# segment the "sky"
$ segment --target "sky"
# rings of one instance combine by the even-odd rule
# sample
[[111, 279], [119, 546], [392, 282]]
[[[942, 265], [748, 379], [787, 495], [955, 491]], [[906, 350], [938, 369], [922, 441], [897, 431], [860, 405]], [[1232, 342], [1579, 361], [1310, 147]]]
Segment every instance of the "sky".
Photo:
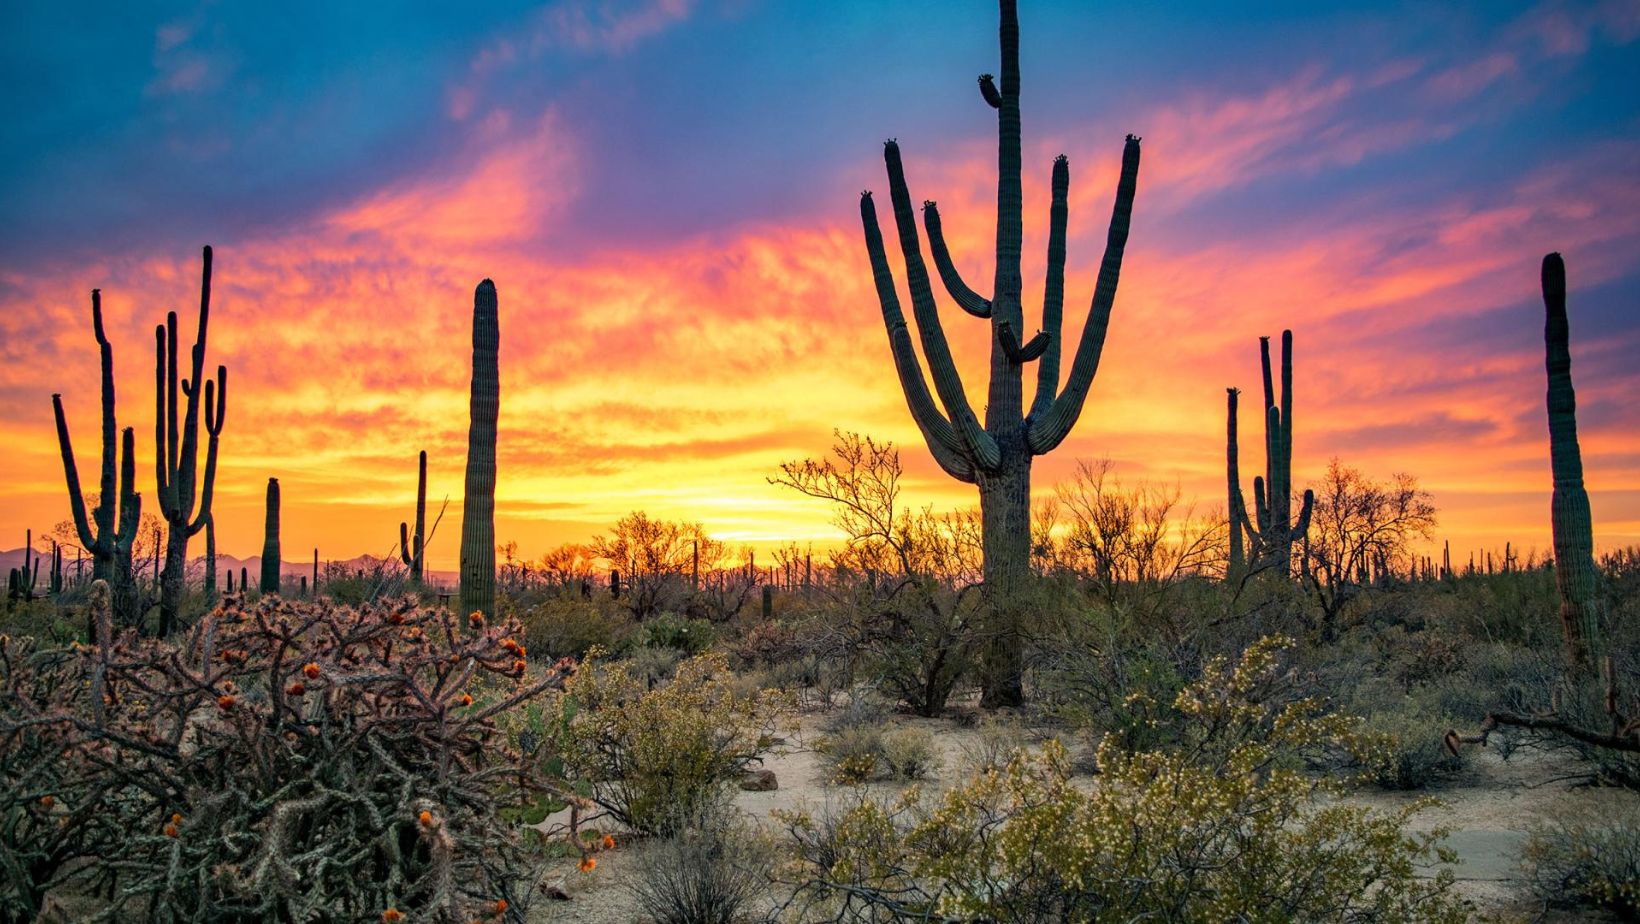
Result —
[[[215, 285], [207, 363], [228, 366], [230, 393], [215, 500], [219, 550], [244, 557], [260, 550], [265, 479], [281, 479], [284, 546], [333, 558], [390, 553], [413, 507], [418, 449], [429, 452], [429, 517], [450, 500], [428, 554], [431, 568], [456, 567], [466, 439], [472, 290], [486, 276], [498, 285], [502, 334], [497, 536], [529, 557], [600, 532], [630, 510], [697, 522], [731, 542], [832, 542], [826, 507], [766, 482], [782, 461], [824, 454], [835, 430], [867, 433], [902, 447], [908, 504], [973, 506], [974, 490], [942, 475], [921, 443], [896, 381], [858, 222], [859, 191], [886, 191], [880, 143], [898, 138], [915, 198], [937, 199], [956, 261], [970, 281], [991, 276], [996, 122], [974, 79], [998, 68], [995, 6], [979, 0], [560, 0], [550, 3], [6, 4], [0, 52], [0, 549], [69, 517], [49, 396], [62, 393], [84, 479], [96, 481], [99, 372], [88, 295], [100, 286], [117, 369], [120, 426], [135, 426], [144, 503], [153, 509], [153, 327], [171, 309], [193, 330], [201, 244], [215, 245]], [[1110, 458], [1123, 480], [1174, 483], [1203, 510], [1224, 506], [1224, 387], [1258, 392], [1258, 336], [1295, 332], [1294, 483], [1317, 480], [1333, 456], [1380, 479], [1410, 471], [1432, 495], [1453, 550], [1548, 547], [1549, 476], [1538, 270], [1544, 252], [1565, 254], [1581, 441], [1598, 548], [1640, 543], [1640, 539], [1640, 1], [1437, 3], [1098, 4], [1021, 0], [1028, 328], [1039, 312], [1052, 159], [1063, 152], [1072, 164], [1066, 338], [1079, 336], [1104, 238], [1125, 133], [1145, 139], [1132, 230], [1103, 361], [1077, 429], [1034, 469], [1038, 496], [1085, 459]], [[974, 406], [985, 394], [986, 326], [941, 303]], [[1244, 401], [1242, 471], [1262, 468], [1260, 427]]]

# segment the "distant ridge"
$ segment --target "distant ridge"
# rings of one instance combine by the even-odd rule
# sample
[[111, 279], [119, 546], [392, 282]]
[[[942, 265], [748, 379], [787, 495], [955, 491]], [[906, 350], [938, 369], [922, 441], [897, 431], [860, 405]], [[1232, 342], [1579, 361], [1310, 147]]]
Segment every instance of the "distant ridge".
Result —
[[[216, 562], [219, 584], [224, 581], [223, 573], [230, 569], [237, 571], [243, 567], [255, 580], [260, 574], [261, 556], [241, 558], [219, 553]], [[344, 567], [350, 570], [373, 568], [383, 560], [369, 555], [360, 555], [348, 559], [329, 562], [333, 567]], [[280, 574], [295, 580], [312, 574], [312, 561], [292, 562], [281, 560]], [[19, 548], [0, 551], [0, 573], [22, 567], [26, 550]], [[455, 586], [459, 572], [430, 570], [425, 573], [428, 583], [440, 586]], [[204, 567], [204, 556], [197, 556], [189, 560], [188, 572], [190, 581], [200, 580]], [[65, 574], [72, 575], [73, 557], [65, 555], [64, 564]], [[40, 561], [46, 564], [44, 570], [49, 571], [50, 553], [41, 554], [37, 552]], [[36, 592], [44, 588], [46, 576], [43, 572]], [[323, 576], [327, 561], [321, 557], [320, 570]], [[407, 570], [394, 561], [398, 571]]]

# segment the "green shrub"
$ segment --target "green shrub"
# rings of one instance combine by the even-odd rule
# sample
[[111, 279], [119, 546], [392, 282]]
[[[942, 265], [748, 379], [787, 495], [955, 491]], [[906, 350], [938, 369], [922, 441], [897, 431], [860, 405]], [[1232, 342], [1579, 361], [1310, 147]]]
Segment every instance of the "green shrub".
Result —
[[741, 773], [759, 761], [771, 745], [774, 730], [786, 711], [784, 700], [772, 691], [749, 697], [740, 692], [728, 670], [727, 658], [720, 654], [702, 655], [680, 663], [673, 679], [652, 689], [623, 662], [596, 663], [596, 653], [588, 659], [596, 666], [580, 670], [565, 684], [552, 750], [570, 777], [592, 784], [592, 799], [629, 827], [646, 834], [669, 834]]
[[888, 730], [882, 735], [881, 748], [882, 761], [892, 776], [897, 779], [907, 781], [921, 780], [937, 771], [940, 762], [933, 735], [925, 729], [912, 726], [902, 726]]
[[1447, 718], [1432, 714], [1409, 700], [1401, 710], [1374, 713], [1363, 721], [1359, 733], [1366, 746], [1365, 769], [1368, 780], [1379, 787], [1396, 790], [1417, 790], [1453, 775], [1463, 767], [1463, 759], [1447, 748], [1444, 738], [1453, 723]]
[[1562, 907], [1603, 908], [1629, 921], [1640, 917], [1640, 807], [1630, 800], [1601, 813], [1590, 810], [1570, 815], [1560, 814], [1555, 820], [1534, 828], [1522, 849], [1522, 860], [1529, 887], [1547, 904]]
[[523, 642], [537, 659], [555, 660], [562, 657], [581, 658], [594, 647], [610, 650], [619, 646], [629, 628], [624, 614], [600, 605], [602, 600], [587, 599], [573, 594], [551, 596], [523, 609], [516, 614], [523, 626]]
[[1018, 754], [1003, 772], [975, 776], [925, 806], [915, 788], [891, 806], [865, 799], [821, 823], [804, 813], [780, 814], [796, 844], [795, 898], [864, 918], [874, 910], [900, 917], [936, 915], [964, 920], [1102, 922], [1144, 918], [1205, 921], [1374, 920], [1456, 922], [1466, 920], [1467, 908], [1453, 897], [1450, 871], [1422, 879], [1419, 862], [1451, 857], [1436, 846], [1441, 833], [1409, 836], [1403, 826], [1427, 802], [1389, 813], [1316, 800], [1337, 786], [1304, 775], [1298, 767], [1322, 750], [1355, 746], [1349, 719], [1322, 714], [1318, 702], [1302, 699], [1276, 708], [1261, 701], [1277, 678], [1278, 642], [1266, 641], [1251, 647], [1236, 670], [1217, 659], [1171, 705], [1188, 720], [1189, 738], [1178, 750], [1125, 752], [1107, 737], [1097, 756], [1102, 778], [1092, 790], [1075, 784], [1064, 747], [1049, 741], [1038, 758]]
[[689, 655], [701, 654], [717, 640], [717, 628], [711, 623], [702, 619], [692, 619], [668, 612], [661, 614], [642, 623], [636, 635], [637, 644], [641, 647], [675, 649]]
[[818, 740], [815, 750], [823, 757], [833, 783], [858, 784], [875, 778], [879, 770], [883, 754], [883, 733], [877, 725], [853, 724]]

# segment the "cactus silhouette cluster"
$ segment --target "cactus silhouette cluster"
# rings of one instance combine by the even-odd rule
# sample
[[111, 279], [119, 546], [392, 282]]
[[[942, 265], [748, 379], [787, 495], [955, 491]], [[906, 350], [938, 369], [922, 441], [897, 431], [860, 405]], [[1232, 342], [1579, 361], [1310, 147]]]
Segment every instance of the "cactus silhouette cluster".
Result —
[[1600, 630], [1595, 596], [1596, 586], [1590, 503], [1583, 481], [1583, 469], [1576, 422], [1576, 398], [1572, 381], [1564, 261], [1558, 252], [1544, 256], [1541, 272], [1541, 288], [1546, 311], [1545, 332], [1548, 419], [1552, 476], [1551, 516], [1556, 582], [1560, 597], [1560, 613], [1568, 661], [1577, 670], [1591, 669], [1599, 652]]
[[1227, 388], [1227, 446], [1228, 510], [1230, 525], [1229, 575], [1236, 579], [1252, 571], [1272, 568], [1285, 577], [1291, 573], [1292, 547], [1307, 534], [1314, 502], [1314, 491], [1306, 490], [1296, 524], [1292, 516], [1292, 335], [1290, 329], [1282, 333], [1281, 390], [1279, 407], [1275, 395], [1268, 336], [1260, 338], [1265, 424], [1266, 474], [1253, 479], [1255, 510], [1250, 518], [1240, 484], [1238, 453], [1238, 389]]
[[460, 560], [460, 603], [463, 613], [480, 613], [487, 618], [495, 614], [495, 549], [494, 526], [497, 424], [499, 407], [499, 332], [497, 291], [492, 281], [485, 278], [476, 289], [473, 313], [473, 360], [470, 393], [470, 419]]
[[[20, 567], [10, 569], [8, 574], [7, 593], [8, 600], [32, 600], [38, 580], [39, 560], [33, 549], [32, 530], [27, 530], [23, 561]], [[60, 558], [53, 572], [53, 582], [60, 580]], [[59, 588], [53, 587], [54, 594]]]
[[[1000, 11], [1001, 83], [988, 74], [980, 77], [980, 93], [998, 117], [998, 174], [994, 284], [988, 299], [962, 280], [947, 248], [936, 203], [925, 202], [924, 219], [936, 268], [949, 295], [969, 315], [988, 322], [991, 330], [990, 379], [983, 426], [970, 405], [941, 325], [921, 246], [898, 143], [888, 140], [884, 149], [893, 212], [921, 345], [935, 388], [931, 395], [903, 315], [870, 191], [859, 202], [869, 259], [899, 380], [912, 415], [937, 463], [952, 477], [978, 486], [981, 504], [984, 559], [984, 591], [991, 619], [983, 687], [987, 705], [1014, 705], [1023, 700], [1019, 601], [1029, 576], [1030, 471], [1033, 457], [1051, 451], [1065, 439], [1080, 415], [1100, 361], [1126, 243], [1140, 159], [1139, 138], [1127, 136], [1106, 247], [1082, 337], [1063, 388], [1060, 381], [1069, 176], [1068, 160], [1062, 156], [1053, 163], [1048, 258], [1041, 331], [1025, 341], [1021, 290], [1022, 215], [1019, 26], [1015, 0], [1001, 0]], [[1035, 392], [1026, 414], [1022, 381], [1025, 364], [1038, 362]]]
[[[176, 623], [184, 596], [188, 540], [208, 526], [215, 483], [219, 438], [225, 421], [227, 370], [219, 364], [214, 381], [205, 377], [204, 361], [209, 320], [213, 250], [208, 245], [203, 248], [201, 293], [196, 339], [190, 352], [190, 376], [179, 381], [178, 316], [173, 310], [155, 331], [156, 367], [155, 403], [156, 497], [168, 530], [160, 592], [160, 635], [168, 635]], [[202, 399], [207, 443], [205, 464], [201, 475], [198, 463]], [[187, 404], [180, 410], [179, 389]]]

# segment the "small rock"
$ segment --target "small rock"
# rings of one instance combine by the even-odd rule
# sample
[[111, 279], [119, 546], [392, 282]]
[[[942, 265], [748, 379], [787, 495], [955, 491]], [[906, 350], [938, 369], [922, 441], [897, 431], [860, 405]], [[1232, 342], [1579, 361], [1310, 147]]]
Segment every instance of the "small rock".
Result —
[[778, 781], [774, 771], [766, 769], [746, 772], [739, 784], [740, 790], [756, 792], [773, 791], [778, 790]]

